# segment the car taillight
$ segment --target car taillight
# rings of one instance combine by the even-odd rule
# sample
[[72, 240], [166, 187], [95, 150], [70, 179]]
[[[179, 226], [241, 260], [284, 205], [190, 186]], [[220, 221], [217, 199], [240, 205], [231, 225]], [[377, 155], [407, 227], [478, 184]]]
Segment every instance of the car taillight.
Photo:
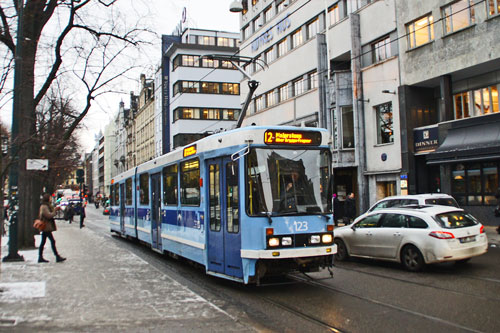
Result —
[[485, 231], [484, 232], [484, 227], [485, 226], [481, 225], [480, 230], [480, 234], [484, 233]]
[[452, 239], [456, 237], [453, 234], [453, 233], [441, 231], [433, 231], [429, 233], [429, 236], [439, 239]]

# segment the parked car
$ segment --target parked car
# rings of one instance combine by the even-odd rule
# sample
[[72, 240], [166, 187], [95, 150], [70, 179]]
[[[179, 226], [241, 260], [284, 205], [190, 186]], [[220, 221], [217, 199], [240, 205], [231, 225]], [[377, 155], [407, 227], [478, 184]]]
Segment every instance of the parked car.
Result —
[[380, 259], [399, 262], [410, 271], [420, 271], [427, 264], [451, 261], [463, 263], [473, 257], [486, 253], [488, 246], [487, 236], [481, 223], [471, 215], [459, 208], [444, 206], [416, 206], [412, 208], [396, 208], [378, 209], [359, 217], [351, 224], [347, 226], [336, 228], [334, 240], [337, 246], [337, 253], [334, 257], [338, 260], [345, 260], [350, 256]]
[[380, 200], [368, 209], [366, 213], [374, 211], [379, 209], [395, 207], [401, 207], [413, 205], [417, 205], [421, 206], [426, 205], [439, 205], [455, 207], [459, 208], [459, 206], [455, 199], [451, 196], [447, 194], [435, 193], [430, 193], [428, 194], [405, 195], [395, 196], [390, 196]]

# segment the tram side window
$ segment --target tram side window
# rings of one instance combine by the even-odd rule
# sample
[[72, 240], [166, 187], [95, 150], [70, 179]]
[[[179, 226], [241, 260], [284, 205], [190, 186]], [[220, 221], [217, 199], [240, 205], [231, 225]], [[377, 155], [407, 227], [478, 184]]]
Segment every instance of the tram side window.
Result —
[[193, 159], [188, 161], [181, 163], [181, 204], [195, 206], [199, 206], [200, 202], [200, 176], [199, 159]]
[[149, 174], [145, 173], [140, 175], [140, 180], [139, 178], [140, 184], [140, 196], [139, 194], [140, 200], [140, 204], [144, 205], [148, 205], [149, 203]]
[[113, 206], [114, 204], [114, 187], [112, 184], [110, 187], [110, 193], [109, 197], [110, 205]]
[[227, 231], [230, 233], [239, 233], [239, 207], [238, 174], [238, 166], [237, 162], [231, 162], [226, 164], [226, 179], [227, 213]]
[[128, 179], [127, 179], [125, 183], [126, 191], [125, 195], [126, 199], [126, 205], [132, 205], [132, 179], [130, 178]]
[[163, 184], [164, 186], [163, 201], [165, 205], [177, 205], [178, 195], [178, 176], [177, 178], [178, 168], [176, 164], [163, 168]]
[[120, 200], [119, 196], [120, 192], [119, 189], [119, 185], [117, 182], [114, 186], [114, 205], [118, 205], [120, 204]]

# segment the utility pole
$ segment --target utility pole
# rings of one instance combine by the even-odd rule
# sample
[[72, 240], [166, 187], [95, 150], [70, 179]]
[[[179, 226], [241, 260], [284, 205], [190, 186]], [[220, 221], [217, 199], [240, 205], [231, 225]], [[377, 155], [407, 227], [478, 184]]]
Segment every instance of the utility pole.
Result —
[[23, 20], [24, 0], [18, 1], [18, 25], [16, 42], [15, 55], [14, 90], [11, 136], [11, 157], [12, 161], [9, 172], [9, 209], [11, 213], [9, 231], [9, 254], [3, 258], [3, 262], [12, 261], [24, 261], [24, 257], [18, 254], [18, 178], [19, 162], [18, 149], [19, 121], [21, 109], [21, 103], [20, 88], [22, 77], [22, 44], [24, 39], [23, 24]]

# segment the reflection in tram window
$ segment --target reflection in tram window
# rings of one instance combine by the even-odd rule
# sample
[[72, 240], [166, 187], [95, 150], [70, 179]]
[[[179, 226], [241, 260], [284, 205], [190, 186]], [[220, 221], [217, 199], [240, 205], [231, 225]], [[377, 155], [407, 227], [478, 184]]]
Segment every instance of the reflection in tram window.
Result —
[[169, 205], [177, 205], [178, 189], [178, 180], [177, 173], [178, 171], [177, 164], [175, 164], [170, 166], [163, 168], [163, 179], [164, 187], [163, 200], [164, 204]]
[[230, 162], [226, 164], [226, 193], [227, 201], [226, 199], [227, 207], [227, 231], [231, 233], [239, 233], [239, 212], [238, 207], [239, 207], [238, 184], [238, 166], [237, 162]]
[[188, 161], [181, 163], [181, 204], [187, 205], [198, 206], [200, 203], [200, 180], [199, 159], [193, 159]]

